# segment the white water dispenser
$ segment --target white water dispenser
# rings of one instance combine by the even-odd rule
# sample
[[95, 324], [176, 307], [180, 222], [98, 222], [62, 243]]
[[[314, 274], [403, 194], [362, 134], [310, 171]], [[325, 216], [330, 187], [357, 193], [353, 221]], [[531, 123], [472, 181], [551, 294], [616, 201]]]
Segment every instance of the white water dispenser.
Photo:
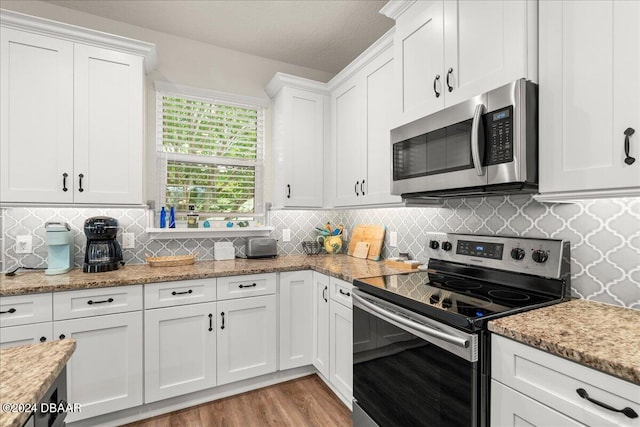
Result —
[[46, 236], [46, 240], [48, 251], [48, 267], [45, 271], [45, 275], [54, 275], [66, 273], [73, 269], [74, 261], [73, 253], [74, 251], [74, 236], [67, 223], [59, 222], [48, 222], [45, 224]]

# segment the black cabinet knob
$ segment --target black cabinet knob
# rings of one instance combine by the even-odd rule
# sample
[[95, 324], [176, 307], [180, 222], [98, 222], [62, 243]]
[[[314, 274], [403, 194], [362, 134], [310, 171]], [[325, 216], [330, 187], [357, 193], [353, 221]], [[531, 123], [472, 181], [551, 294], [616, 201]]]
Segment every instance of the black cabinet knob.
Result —
[[548, 260], [548, 255], [546, 251], [542, 250], [534, 250], [532, 254], [532, 258], [534, 262], [539, 263], [544, 263]]
[[524, 259], [525, 255], [526, 255], [525, 250], [521, 248], [513, 248], [510, 254], [512, 259], [516, 260], [520, 260]]

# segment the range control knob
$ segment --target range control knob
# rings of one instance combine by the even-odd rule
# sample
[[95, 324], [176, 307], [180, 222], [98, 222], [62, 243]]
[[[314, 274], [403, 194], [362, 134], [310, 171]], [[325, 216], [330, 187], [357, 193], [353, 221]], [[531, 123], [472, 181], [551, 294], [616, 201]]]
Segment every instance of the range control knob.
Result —
[[442, 249], [445, 251], [450, 251], [452, 249], [452, 245], [451, 243], [447, 241], [443, 241], [441, 245]]
[[525, 250], [521, 248], [513, 248], [511, 251], [511, 258], [517, 260], [523, 260], [526, 254]]
[[439, 247], [440, 246], [438, 241], [434, 240], [430, 240], [429, 245], [430, 248], [434, 250], [437, 250]]
[[532, 258], [534, 262], [539, 263], [543, 263], [547, 261], [548, 257], [548, 255], [546, 251], [542, 250], [534, 250], [532, 253]]

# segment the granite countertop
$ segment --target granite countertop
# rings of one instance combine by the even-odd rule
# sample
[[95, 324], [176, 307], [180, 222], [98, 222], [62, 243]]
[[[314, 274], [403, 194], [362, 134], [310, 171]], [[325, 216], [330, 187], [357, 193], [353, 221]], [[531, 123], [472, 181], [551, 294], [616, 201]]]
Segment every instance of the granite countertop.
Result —
[[[25, 403], [34, 404], [39, 402], [61, 372], [76, 348], [76, 342], [73, 338], [53, 342], [16, 347], [0, 350], [0, 402], [14, 404]], [[0, 427], [21, 427], [29, 416], [30, 412], [5, 412], [3, 409], [0, 413]]]
[[602, 303], [579, 299], [495, 320], [489, 322], [489, 330], [496, 333], [553, 354], [634, 383], [640, 385], [640, 311]]
[[14, 276], [0, 275], [0, 296], [116, 286], [228, 276], [274, 272], [292, 271], [309, 269], [348, 281], [352, 281], [356, 278], [373, 277], [381, 275], [406, 273], [412, 270], [387, 267], [384, 262], [356, 258], [346, 255], [320, 255], [316, 256], [294, 255], [268, 259], [239, 259], [224, 261], [199, 261], [192, 265], [171, 267], [151, 267], [147, 265], [127, 265], [115, 271], [102, 273], [84, 273], [77, 268], [63, 275], [47, 276], [42, 272], [19, 273]]

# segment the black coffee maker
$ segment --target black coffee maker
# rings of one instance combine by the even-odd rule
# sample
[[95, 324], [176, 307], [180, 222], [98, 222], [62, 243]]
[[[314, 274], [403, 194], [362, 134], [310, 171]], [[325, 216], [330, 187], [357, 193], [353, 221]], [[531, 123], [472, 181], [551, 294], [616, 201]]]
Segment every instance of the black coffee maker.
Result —
[[117, 270], [120, 264], [124, 265], [121, 247], [116, 239], [118, 224], [117, 220], [114, 218], [102, 216], [88, 218], [84, 224], [84, 230], [87, 240], [83, 267], [83, 271], [93, 273]]

